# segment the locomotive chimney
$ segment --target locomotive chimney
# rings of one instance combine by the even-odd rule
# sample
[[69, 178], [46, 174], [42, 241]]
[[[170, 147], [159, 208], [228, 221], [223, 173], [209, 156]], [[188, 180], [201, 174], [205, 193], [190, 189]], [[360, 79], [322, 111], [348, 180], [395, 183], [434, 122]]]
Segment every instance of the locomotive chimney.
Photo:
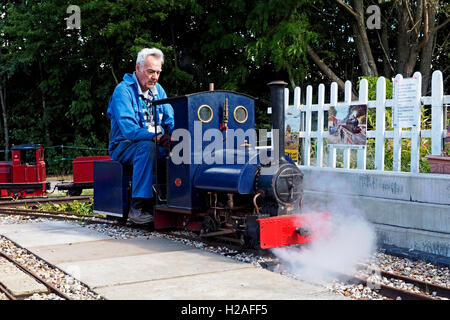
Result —
[[[281, 162], [286, 162], [284, 149], [285, 145], [284, 141], [285, 137], [284, 120], [285, 116], [284, 107], [284, 89], [287, 85], [287, 83], [283, 81], [273, 81], [267, 84], [269, 86], [271, 94], [272, 122], [273, 131], [272, 134], [272, 146], [274, 146], [274, 155], [278, 152], [278, 157]], [[274, 138], [276, 139], [276, 134], [273, 133], [278, 131], [278, 141], [275, 141]], [[279, 148], [276, 151], [275, 148]]]

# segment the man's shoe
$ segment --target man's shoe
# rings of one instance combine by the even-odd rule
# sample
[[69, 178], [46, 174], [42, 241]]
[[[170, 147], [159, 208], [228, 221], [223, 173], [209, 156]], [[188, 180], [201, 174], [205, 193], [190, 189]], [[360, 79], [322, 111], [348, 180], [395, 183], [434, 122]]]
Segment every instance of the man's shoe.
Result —
[[148, 212], [145, 212], [144, 210], [131, 207], [129, 213], [128, 217], [133, 223], [138, 224], [145, 224], [150, 223], [154, 221], [154, 218], [152, 214]]

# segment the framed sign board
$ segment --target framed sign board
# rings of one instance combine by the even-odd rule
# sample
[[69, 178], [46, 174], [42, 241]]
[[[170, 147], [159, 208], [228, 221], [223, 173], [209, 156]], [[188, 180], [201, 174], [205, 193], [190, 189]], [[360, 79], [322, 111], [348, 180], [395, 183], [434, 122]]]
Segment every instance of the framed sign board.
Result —
[[420, 84], [417, 78], [407, 78], [403, 79], [394, 79], [394, 98], [395, 102], [394, 107], [394, 127], [398, 126], [400, 128], [411, 128], [416, 126], [418, 122], [420, 111]]
[[328, 144], [351, 145], [366, 145], [367, 121], [367, 105], [355, 105], [351, 106], [331, 106], [328, 113]]

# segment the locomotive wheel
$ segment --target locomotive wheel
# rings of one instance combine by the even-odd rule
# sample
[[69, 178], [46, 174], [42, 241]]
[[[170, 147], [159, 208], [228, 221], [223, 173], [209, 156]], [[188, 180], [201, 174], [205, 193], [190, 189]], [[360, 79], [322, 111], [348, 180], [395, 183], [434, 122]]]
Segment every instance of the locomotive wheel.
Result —
[[205, 234], [217, 231], [217, 225], [213, 218], [209, 217], [211, 216], [206, 216], [202, 222], [202, 225], [201, 229], [200, 234]]

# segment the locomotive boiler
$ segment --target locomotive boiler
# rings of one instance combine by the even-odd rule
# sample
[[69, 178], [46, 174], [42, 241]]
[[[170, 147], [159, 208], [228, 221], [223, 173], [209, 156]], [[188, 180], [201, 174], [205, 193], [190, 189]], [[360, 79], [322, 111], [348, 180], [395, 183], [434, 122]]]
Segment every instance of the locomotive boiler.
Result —
[[[328, 213], [300, 214], [303, 195], [303, 176], [297, 165], [286, 156], [284, 150], [284, 89], [287, 84], [280, 81], [268, 83], [271, 93], [272, 117], [272, 148], [256, 147], [257, 133], [255, 129], [255, 99], [248, 95], [220, 90], [196, 93], [155, 101], [154, 104], [169, 104], [173, 107], [175, 116], [175, 128], [171, 139], [176, 142], [168, 155], [156, 161], [153, 181], [155, 229], [180, 228], [199, 232], [204, 237], [225, 237], [246, 246], [264, 249], [309, 242], [327, 233]], [[94, 212], [127, 218], [130, 200], [132, 168], [115, 161], [94, 161]]]

